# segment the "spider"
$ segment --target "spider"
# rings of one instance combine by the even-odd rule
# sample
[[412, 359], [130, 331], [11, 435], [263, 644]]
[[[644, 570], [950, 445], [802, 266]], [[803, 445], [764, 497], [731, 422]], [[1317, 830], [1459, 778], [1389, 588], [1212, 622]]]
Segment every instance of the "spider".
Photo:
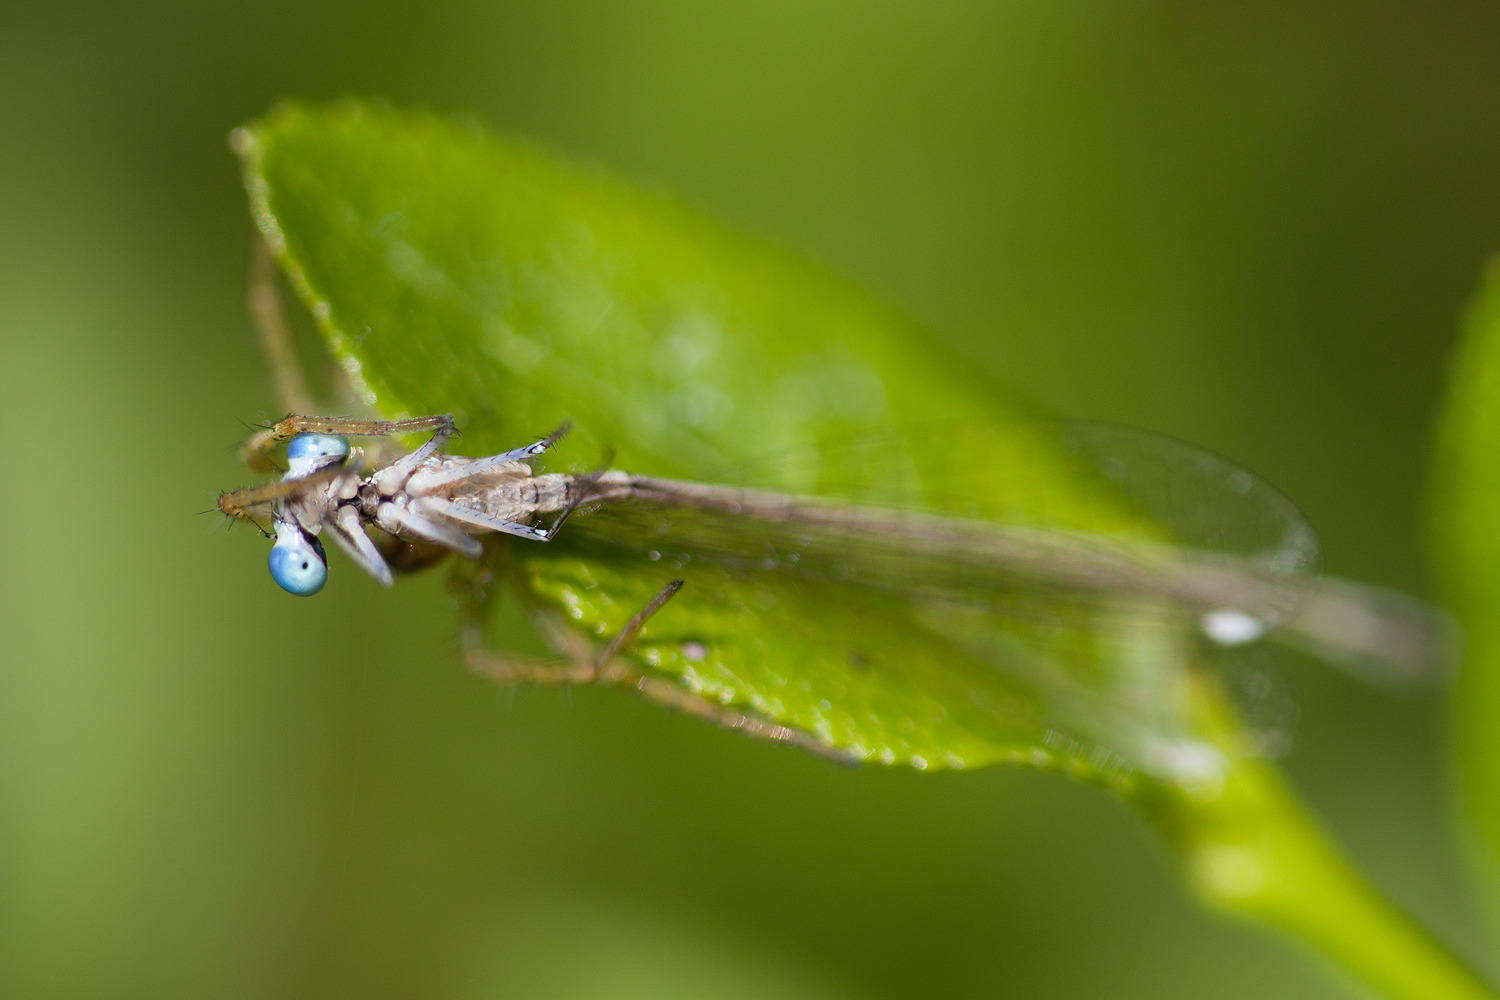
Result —
[[[276, 538], [267, 562], [274, 582], [293, 595], [310, 596], [320, 591], [327, 581], [327, 563], [320, 536], [330, 537], [355, 563], [385, 587], [393, 584], [392, 568], [365, 529], [368, 525], [401, 542], [435, 546], [475, 559], [483, 552], [476, 533], [493, 532], [547, 542], [582, 496], [585, 478], [563, 475], [534, 476], [525, 461], [541, 455], [569, 430], [567, 424], [532, 444], [480, 459], [443, 454], [442, 449], [455, 430], [452, 416], [441, 415], [397, 421], [291, 415], [251, 439], [246, 448], [247, 464], [264, 467], [270, 450], [287, 441], [285, 475], [278, 481], [220, 494], [217, 508], [228, 516], [252, 523]], [[431, 436], [420, 448], [361, 476], [362, 454], [349, 446], [348, 437], [384, 437], [431, 430]], [[539, 528], [528, 523], [536, 514], [558, 514], [551, 528]], [[271, 531], [264, 527], [256, 512], [269, 509]]]

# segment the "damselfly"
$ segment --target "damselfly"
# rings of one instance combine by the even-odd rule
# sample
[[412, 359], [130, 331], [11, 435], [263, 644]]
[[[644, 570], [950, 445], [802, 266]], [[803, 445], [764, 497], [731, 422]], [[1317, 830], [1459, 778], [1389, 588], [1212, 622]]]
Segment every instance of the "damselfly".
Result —
[[[992, 482], [978, 516], [964, 516], [962, 504], [902, 502], [890, 482], [801, 494], [755, 486], [754, 479], [787, 482], [786, 471], [745, 475], [734, 485], [690, 482], [611, 469], [589, 473], [537, 473], [529, 466], [557, 442], [567, 428], [502, 454], [471, 458], [444, 452], [455, 425], [448, 415], [393, 421], [291, 415], [249, 442], [252, 465], [286, 442], [287, 471], [281, 480], [220, 495], [219, 508], [275, 536], [269, 562], [273, 579], [292, 594], [311, 595], [323, 588], [328, 570], [320, 539], [326, 536], [383, 586], [394, 582], [391, 564], [412, 565], [412, 550], [480, 557], [486, 534], [550, 543], [564, 529], [570, 544], [637, 553], [645, 562], [707, 561], [743, 572], [787, 574], [897, 594], [923, 609], [923, 621], [961, 645], [978, 647], [1059, 709], [1073, 728], [1110, 747], [1131, 743], [1158, 692], [1143, 691], [1139, 677], [1171, 675], [1152, 666], [1133, 673], [1127, 697], [1113, 678], [1108, 691], [1068, 677], [1068, 667], [1015, 654], [1015, 634], [1097, 634], [1100, 620], [1149, 623], [1156, 634], [1194, 633], [1210, 651], [1242, 649], [1273, 630], [1337, 661], [1386, 677], [1427, 672], [1442, 658], [1443, 625], [1421, 605], [1395, 594], [1314, 575], [1318, 557], [1316, 535], [1297, 509], [1264, 481], [1227, 460], [1180, 442], [1121, 427], [1074, 423], [1018, 435], [1048, 441], [1079, 481], [1096, 484], [1092, 507], [1123, 512], [1084, 531], [1075, 517], [1065, 526], [1037, 518], [1037, 504], [1017, 502], [1013, 521], [994, 514], [1006, 507]], [[739, 729], [824, 750], [822, 741], [743, 712], [705, 704], [668, 682], [616, 663], [615, 657], [681, 584], [674, 580], [596, 658], [579, 657], [557, 677], [506, 667], [514, 679], [613, 680]], [[1156, 740], [1124, 751], [1137, 765], [1182, 774], [1203, 766], [1179, 743]], [[430, 430], [423, 446], [387, 461], [369, 461], [348, 443], [350, 437], [389, 437]]]

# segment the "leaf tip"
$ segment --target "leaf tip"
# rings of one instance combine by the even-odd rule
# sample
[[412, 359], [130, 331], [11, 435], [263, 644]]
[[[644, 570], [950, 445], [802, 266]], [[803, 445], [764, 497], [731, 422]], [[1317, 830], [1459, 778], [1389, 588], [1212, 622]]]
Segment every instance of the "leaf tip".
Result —
[[242, 158], [246, 158], [254, 155], [258, 148], [258, 138], [250, 127], [241, 126], [232, 130], [228, 137], [228, 145], [233, 152]]

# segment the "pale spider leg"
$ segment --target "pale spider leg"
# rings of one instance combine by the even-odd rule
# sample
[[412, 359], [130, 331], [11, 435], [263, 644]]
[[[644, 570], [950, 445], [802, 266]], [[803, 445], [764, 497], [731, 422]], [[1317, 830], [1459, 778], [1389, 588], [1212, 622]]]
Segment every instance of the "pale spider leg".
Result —
[[635, 639], [645, 622], [681, 588], [683, 581], [677, 579], [662, 589], [641, 611], [634, 615], [594, 661], [549, 662], [494, 653], [483, 647], [481, 627], [472, 621], [461, 630], [460, 649], [467, 668], [477, 675], [503, 683], [570, 684], [600, 682], [630, 689], [656, 704], [714, 724], [726, 730], [759, 739], [795, 746], [847, 767], [860, 763], [857, 756], [825, 745], [812, 734], [718, 704], [665, 679], [654, 677], [620, 663], [617, 656]]
[[294, 413], [252, 436], [241, 448], [242, 459], [253, 468], [269, 468], [264, 457], [278, 445], [301, 433], [317, 433], [341, 436], [372, 437], [388, 437], [423, 431], [444, 432], [451, 435], [454, 425], [452, 416], [447, 414], [420, 417], [397, 421], [370, 420], [356, 418], [300, 415]]
[[316, 409], [297, 360], [276, 280], [276, 268], [270, 249], [263, 236], [257, 231], [252, 236], [246, 297], [248, 309], [263, 354], [269, 366], [279, 404], [293, 412], [311, 412]]
[[385, 502], [376, 507], [376, 521], [381, 528], [398, 537], [405, 533], [443, 546], [470, 558], [478, 558], [484, 550], [479, 541], [448, 526], [430, 521], [393, 503]]
[[417, 468], [444, 445], [455, 429], [450, 418], [447, 424], [435, 430], [431, 437], [419, 448], [376, 472], [372, 478], [373, 484], [382, 495], [393, 496], [400, 491]]
[[388, 587], [393, 586], [393, 574], [386, 562], [364, 530], [360, 516], [353, 506], [340, 506], [331, 518], [324, 520], [330, 536], [353, 562], [378, 582], [381, 586]]
[[540, 456], [571, 429], [572, 423], [568, 421], [559, 426], [552, 434], [532, 444], [497, 455], [482, 458], [438, 472], [420, 472], [412, 476], [406, 485], [407, 492], [413, 496], [437, 492], [449, 486], [489, 474], [510, 464]]
[[341, 464], [335, 464], [300, 478], [279, 480], [223, 493], [218, 497], [218, 508], [222, 513], [240, 520], [258, 524], [249, 513], [251, 508], [264, 505], [279, 499], [299, 495], [339, 478], [346, 471]]
[[439, 497], [421, 496], [411, 500], [412, 509], [422, 513], [435, 513], [453, 520], [471, 524], [495, 532], [542, 542], [549, 541], [552, 533], [547, 529], [511, 522]]

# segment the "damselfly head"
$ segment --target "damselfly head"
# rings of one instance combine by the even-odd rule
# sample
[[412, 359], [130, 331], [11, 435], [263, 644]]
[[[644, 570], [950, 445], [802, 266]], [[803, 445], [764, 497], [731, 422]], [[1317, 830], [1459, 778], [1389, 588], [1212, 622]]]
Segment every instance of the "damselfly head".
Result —
[[275, 526], [276, 538], [268, 559], [269, 570], [276, 583], [289, 593], [299, 596], [311, 596], [322, 589], [327, 579], [326, 557], [318, 539], [290, 521], [278, 520]]
[[297, 435], [287, 445], [288, 478], [301, 478], [329, 465], [341, 463], [349, 457], [351, 449], [346, 438], [323, 434], [307, 433]]

